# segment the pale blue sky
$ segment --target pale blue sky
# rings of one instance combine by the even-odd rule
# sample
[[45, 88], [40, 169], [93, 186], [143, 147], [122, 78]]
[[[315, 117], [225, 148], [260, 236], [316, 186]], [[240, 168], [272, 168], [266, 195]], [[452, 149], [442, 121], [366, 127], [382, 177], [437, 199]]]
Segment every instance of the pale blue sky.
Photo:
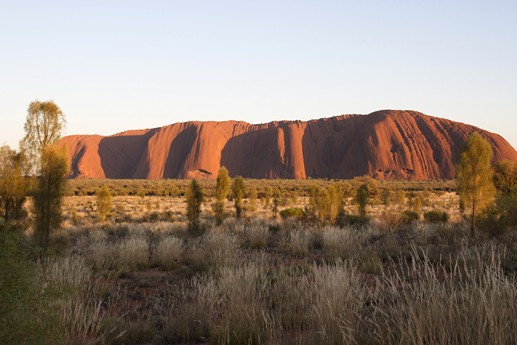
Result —
[[16, 147], [22, 136], [27, 106], [34, 99], [44, 100], [53, 99], [65, 113], [68, 123], [66, 134], [110, 134], [128, 129], [156, 127], [180, 121], [236, 119], [256, 123], [285, 119], [310, 119], [348, 113], [368, 113], [381, 109], [410, 109], [475, 125], [500, 134], [517, 148], [517, 1], [302, 1], [150, 1], [50, 1], [0, 0], [0, 142]]

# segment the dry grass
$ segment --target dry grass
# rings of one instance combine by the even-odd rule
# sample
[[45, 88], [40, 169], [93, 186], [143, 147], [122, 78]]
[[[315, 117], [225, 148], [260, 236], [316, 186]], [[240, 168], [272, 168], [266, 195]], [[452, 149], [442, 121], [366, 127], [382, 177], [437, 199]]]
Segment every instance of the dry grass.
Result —
[[269, 229], [267, 226], [260, 224], [251, 224], [253, 225], [245, 226], [244, 233], [246, 240], [248, 246], [253, 249], [261, 249], [266, 247], [268, 243], [269, 233]]
[[48, 301], [52, 308], [57, 308], [58, 321], [61, 327], [65, 340], [67, 344], [97, 344], [102, 338], [102, 331], [101, 333], [103, 319], [101, 311], [101, 302], [95, 295], [94, 288], [95, 286], [93, 273], [83, 258], [75, 256], [61, 258], [48, 260], [42, 265], [41, 270], [45, 280], [51, 290], [51, 294], [55, 294], [55, 298], [50, 301]]
[[309, 254], [311, 245], [316, 235], [311, 229], [303, 228], [299, 228], [288, 232], [282, 240], [282, 245], [288, 253], [297, 256], [303, 256]]
[[84, 254], [89, 264], [98, 272], [116, 272], [117, 275], [123, 272], [141, 269], [149, 266], [150, 260], [149, 242], [145, 233], [140, 229], [134, 229], [134, 232], [129, 236], [114, 240], [110, 240], [106, 231], [102, 230], [98, 230], [90, 232], [90, 238], [83, 238], [82, 242], [89, 241], [87, 245], [82, 243], [81, 247], [86, 247]]
[[[74, 226], [61, 233], [59, 241], [70, 241], [69, 250], [60, 251], [58, 259], [47, 265], [49, 280], [60, 286], [69, 286], [72, 298], [55, 301], [63, 313], [64, 331], [70, 343], [227, 344], [277, 344], [281, 345], [346, 344], [517, 344], [517, 287], [514, 250], [487, 239], [487, 246], [468, 238], [468, 230], [463, 223], [437, 224], [416, 223], [401, 225], [399, 216], [408, 206], [370, 207], [375, 221], [364, 227], [345, 227], [310, 225], [293, 221], [283, 222], [269, 219], [271, 212], [259, 201], [257, 211], [263, 218], [236, 220], [230, 217], [220, 226], [214, 227], [209, 201], [203, 211], [204, 233], [196, 237], [188, 232], [182, 198], [144, 197], [118, 197], [116, 215], [123, 221], [98, 228], [96, 224]], [[81, 197], [82, 203], [75, 203], [75, 217], [79, 224], [88, 224], [89, 214], [95, 212], [87, 197]], [[422, 209], [452, 207], [455, 195], [444, 193], [433, 197]], [[117, 327], [107, 326], [101, 315], [117, 320]], [[160, 213], [158, 220], [148, 219], [149, 214]], [[297, 203], [304, 204], [307, 198], [299, 197]], [[232, 207], [228, 204], [227, 212], [231, 215]], [[116, 337], [125, 330], [125, 336]]]
[[[492, 247], [488, 253], [483, 249], [476, 249], [473, 256], [468, 257], [461, 255], [451, 268], [433, 264], [425, 254], [413, 253], [414, 262], [395, 275], [389, 275], [385, 272], [379, 282], [381, 288], [375, 296], [380, 302], [376, 305], [371, 321], [375, 328], [378, 340], [388, 344], [511, 344], [517, 343], [517, 311], [516, 307], [517, 289], [515, 282], [503, 273], [497, 254]], [[475, 268], [465, 266], [470, 260], [474, 260]], [[483, 258], [487, 253], [490, 258], [487, 262]]]
[[[460, 268], [466, 261], [465, 256], [450, 268], [433, 264], [425, 253], [414, 253], [412, 262], [399, 271], [384, 270], [371, 289], [364, 285], [361, 275], [352, 263], [339, 261], [334, 264], [313, 265], [304, 269], [296, 268], [271, 269], [271, 258], [262, 255], [253, 261], [220, 270], [218, 275], [197, 278], [187, 283], [173, 299], [178, 306], [165, 311], [168, 337], [177, 341], [193, 342], [209, 339], [218, 344], [351, 344], [368, 343], [401, 344], [513, 344], [516, 340], [515, 332], [517, 311], [515, 307], [517, 288], [514, 281], [504, 275], [497, 260], [476, 262], [478, 270]], [[480, 260], [480, 249], [474, 251]]]
[[159, 242], [154, 253], [153, 262], [161, 267], [166, 270], [174, 269], [178, 265], [181, 258], [184, 250], [183, 241], [176, 237], [170, 236], [162, 237]]
[[264, 342], [268, 323], [263, 314], [267, 309], [267, 298], [270, 286], [266, 275], [266, 271], [261, 262], [254, 262], [234, 267], [223, 267], [217, 275], [206, 276], [194, 279], [183, 286], [175, 297], [177, 302], [182, 306], [178, 309], [173, 308], [165, 311], [166, 319], [166, 331], [172, 339], [187, 341], [197, 341], [209, 337], [219, 344], [255, 344]]

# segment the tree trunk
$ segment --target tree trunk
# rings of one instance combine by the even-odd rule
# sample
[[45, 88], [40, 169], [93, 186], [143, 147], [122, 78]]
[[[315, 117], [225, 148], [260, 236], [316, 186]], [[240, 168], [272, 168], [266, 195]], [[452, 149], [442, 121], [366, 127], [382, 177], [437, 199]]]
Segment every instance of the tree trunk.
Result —
[[476, 214], [475, 216], [476, 208], [476, 204], [474, 200], [472, 203], [472, 212], [471, 229], [471, 236], [472, 238], [475, 237], [476, 228], [475, 224]]

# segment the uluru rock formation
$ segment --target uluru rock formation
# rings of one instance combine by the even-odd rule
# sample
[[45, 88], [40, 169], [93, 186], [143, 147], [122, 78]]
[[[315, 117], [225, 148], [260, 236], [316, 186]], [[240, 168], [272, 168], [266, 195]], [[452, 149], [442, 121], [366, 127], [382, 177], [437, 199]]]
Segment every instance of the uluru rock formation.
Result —
[[139, 178], [148, 179], [171, 178], [215, 177], [220, 166], [227, 166], [231, 176], [239, 175], [252, 178], [350, 178], [361, 175], [368, 175], [383, 179], [443, 179], [453, 178], [461, 150], [470, 134], [475, 131], [479, 132], [491, 143], [494, 153], [494, 160], [506, 159], [517, 160], [517, 152], [507, 141], [500, 136], [472, 126], [411, 111], [382, 110], [366, 115], [345, 115], [308, 121], [278, 121], [262, 124], [250, 124], [242, 121], [204, 122], [185, 122], [152, 129], [128, 131], [105, 137], [97, 135], [75, 135], [64, 137], [60, 142], [67, 146], [72, 164], [70, 176], [76, 178]]

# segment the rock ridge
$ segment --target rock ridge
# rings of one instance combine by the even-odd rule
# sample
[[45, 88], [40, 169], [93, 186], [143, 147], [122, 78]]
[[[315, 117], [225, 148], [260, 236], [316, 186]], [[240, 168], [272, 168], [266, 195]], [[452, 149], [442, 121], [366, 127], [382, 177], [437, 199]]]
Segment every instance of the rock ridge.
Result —
[[124, 131], [110, 136], [88, 135], [71, 135], [61, 139], [61, 144], [67, 147], [71, 163], [70, 178], [131, 178], [150, 179], [173, 178], [214, 178], [221, 166], [226, 166], [231, 176], [240, 176], [252, 178], [283, 178], [294, 179], [317, 178], [349, 178], [366, 175], [381, 179], [453, 179], [461, 150], [471, 133], [479, 132], [491, 143], [494, 153], [494, 160], [506, 159], [517, 160], [517, 151], [501, 136], [470, 125], [430, 116], [414, 111], [390, 110], [380, 110], [367, 115], [345, 115], [306, 121], [277, 121], [261, 124], [251, 124], [241, 121], [188, 121], [150, 129]]

